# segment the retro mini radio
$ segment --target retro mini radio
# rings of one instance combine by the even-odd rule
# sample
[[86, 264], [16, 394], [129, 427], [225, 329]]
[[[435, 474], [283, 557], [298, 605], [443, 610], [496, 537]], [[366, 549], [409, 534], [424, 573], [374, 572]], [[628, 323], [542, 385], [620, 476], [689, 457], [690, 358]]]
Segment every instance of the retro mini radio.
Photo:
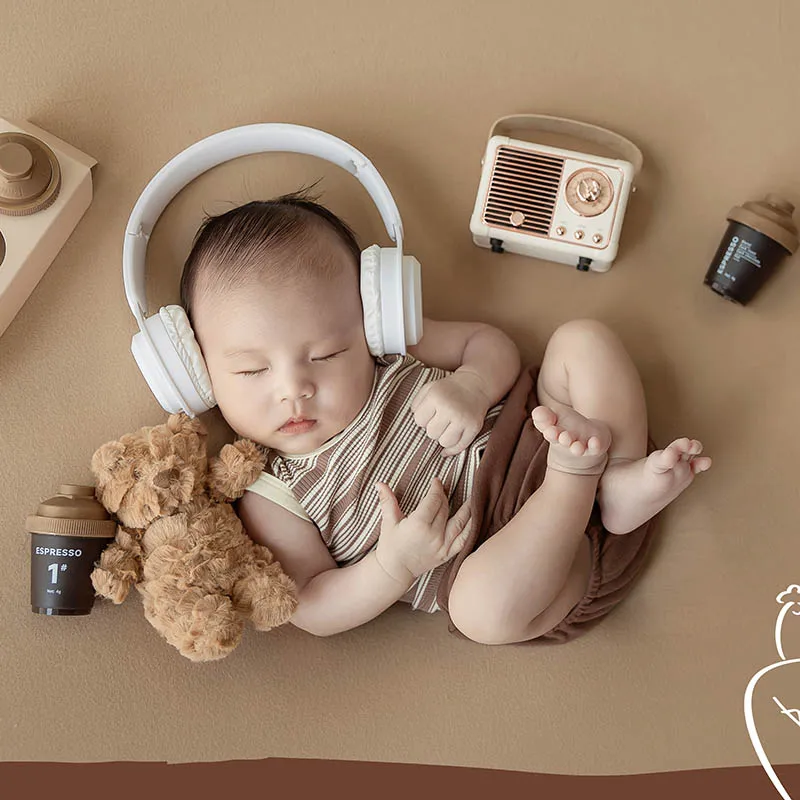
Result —
[[[474, 243], [500, 253], [505, 251], [576, 266], [579, 270], [605, 272], [610, 268], [617, 254], [622, 222], [635, 177], [642, 167], [642, 152], [629, 140], [609, 130], [585, 123], [556, 117], [530, 114], [502, 117], [492, 127], [482, 163], [482, 173], [470, 225]], [[530, 133], [536, 131], [574, 136], [599, 145], [621, 157], [611, 158], [532, 142]]]

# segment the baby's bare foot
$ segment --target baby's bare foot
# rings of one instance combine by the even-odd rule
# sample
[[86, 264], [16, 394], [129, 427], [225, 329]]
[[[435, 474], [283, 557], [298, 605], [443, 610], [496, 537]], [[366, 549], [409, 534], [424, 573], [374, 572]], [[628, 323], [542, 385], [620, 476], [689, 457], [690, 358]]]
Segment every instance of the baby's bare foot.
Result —
[[634, 530], [656, 514], [676, 498], [693, 482], [695, 475], [711, 468], [711, 459], [707, 457], [698, 457], [702, 451], [702, 444], [697, 440], [682, 438], [674, 441], [667, 448], [653, 452], [647, 457], [636, 461], [622, 460], [609, 464], [600, 484], [598, 497], [604, 527], [612, 533], [623, 534]]
[[533, 424], [550, 444], [548, 452], [548, 467], [557, 471], [580, 475], [597, 476], [603, 473], [608, 457], [607, 452], [611, 442], [610, 429], [603, 422], [588, 419], [569, 407], [560, 407], [558, 414], [547, 406], [538, 406], [531, 414]]

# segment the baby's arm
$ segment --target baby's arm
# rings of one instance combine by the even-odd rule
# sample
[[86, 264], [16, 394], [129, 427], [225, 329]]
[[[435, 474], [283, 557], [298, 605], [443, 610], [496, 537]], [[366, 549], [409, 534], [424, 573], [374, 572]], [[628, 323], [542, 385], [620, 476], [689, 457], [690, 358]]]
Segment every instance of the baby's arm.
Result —
[[266, 546], [280, 563], [282, 568], [297, 584], [298, 606], [290, 621], [293, 625], [317, 636], [327, 636], [357, 627], [375, 618], [401, 598], [410, 588], [413, 578], [405, 582], [389, 576], [378, 563], [374, 550], [354, 565], [339, 568], [331, 556], [314, 525], [275, 503], [253, 492], [246, 492], [238, 503], [237, 512], [249, 536], [258, 543]]
[[486, 324], [475, 322], [457, 322], [441, 321], [424, 318], [423, 323], [423, 335], [418, 345], [408, 347], [408, 352], [426, 365], [445, 369], [474, 382], [487, 399], [487, 407], [494, 406], [508, 391], [520, 373], [520, 355], [514, 342], [502, 331]]
[[500, 330], [481, 323], [447, 322], [424, 319], [423, 336], [418, 344], [408, 349], [409, 353], [427, 365], [442, 368], [450, 373], [441, 379], [427, 383], [415, 394], [410, 407], [417, 425], [425, 429], [427, 436], [440, 444], [445, 455], [455, 456], [471, 444], [483, 425], [488, 411], [508, 392], [519, 374], [520, 358], [515, 343]]

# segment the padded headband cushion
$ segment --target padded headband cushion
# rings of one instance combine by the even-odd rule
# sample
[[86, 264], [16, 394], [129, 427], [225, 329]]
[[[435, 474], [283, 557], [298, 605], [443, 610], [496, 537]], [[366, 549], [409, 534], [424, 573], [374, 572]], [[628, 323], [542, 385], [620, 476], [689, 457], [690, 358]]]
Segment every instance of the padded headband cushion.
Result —
[[371, 354], [375, 356], [383, 356], [385, 352], [381, 304], [380, 249], [379, 245], [373, 245], [363, 250], [361, 256], [361, 273], [360, 288], [362, 301], [364, 329], [367, 343]]

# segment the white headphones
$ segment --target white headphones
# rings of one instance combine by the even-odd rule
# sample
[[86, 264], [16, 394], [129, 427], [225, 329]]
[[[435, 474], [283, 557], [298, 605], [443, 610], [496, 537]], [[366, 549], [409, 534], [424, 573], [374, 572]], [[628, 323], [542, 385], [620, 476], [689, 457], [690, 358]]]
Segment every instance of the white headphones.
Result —
[[191, 418], [216, 406], [207, 369], [184, 308], [176, 304], [164, 307], [146, 319], [145, 260], [148, 241], [158, 218], [175, 195], [195, 178], [215, 166], [238, 157], [263, 152], [289, 152], [316, 156], [344, 168], [360, 181], [376, 204], [394, 248], [369, 247], [361, 253], [360, 287], [367, 344], [372, 355], [405, 354], [407, 345], [417, 344], [422, 335], [421, 278], [420, 263], [412, 256], [402, 256], [402, 220], [388, 187], [374, 166], [362, 153], [339, 138], [315, 129], [291, 124], [273, 123], [241, 126], [209, 136], [175, 156], [152, 178], [136, 202], [127, 224], [123, 248], [123, 277], [127, 301], [141, 331], [133, 336], [131, 351], [156, 400], [169, 413], [185, 412]]

